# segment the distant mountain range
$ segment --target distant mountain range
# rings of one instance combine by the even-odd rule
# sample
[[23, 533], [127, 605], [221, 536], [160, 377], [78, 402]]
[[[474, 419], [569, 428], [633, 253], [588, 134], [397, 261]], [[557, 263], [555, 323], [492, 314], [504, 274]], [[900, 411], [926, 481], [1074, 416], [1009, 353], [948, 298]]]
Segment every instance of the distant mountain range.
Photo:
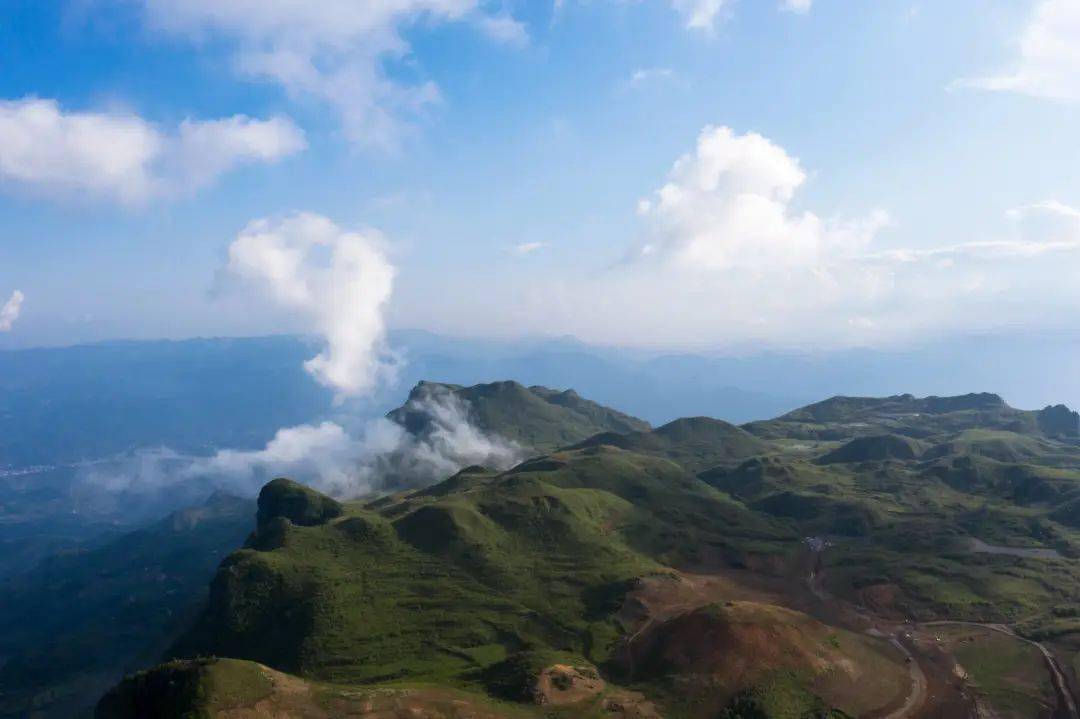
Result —
[[592, 400], [659, 425], [680, 417], [709, 416], [735, 423], [771, 418], [814, 400], [833, 395], [883, 396], [903, 392], [931, 395], [956, 395], [995, 389], [1017, 406], [1035, 408], [1058, 402], [1080, 406], [1080, 340], [1070, 337], [992, 337], [961, 339], [902, 350], [854, 350], [830, 353], [748, 353], [737, 356], [648, 352], [590, 346], [574, 340], [498, 341], [454, 339], [417, 331], [397, 331], [389, 339], [405, 360], [398, 381], [363, 403], [335, 408], [330, 394], [302, 370], [302, 362], [316, 352], [314, 341], [290, 336], [101, 343], [66, 348], [0, 351], [0, 471], [37, 465], [58, 465], [101, 458], [143, 447], [167, 446], [179, 452], [207, 453], [220, 448], [259, 448], [280, 428], [333, 416], [374, 417], [393, 409], [411, 386], [426, 378], [467, 386], [512, 377], [525, 384], [574, 389]]

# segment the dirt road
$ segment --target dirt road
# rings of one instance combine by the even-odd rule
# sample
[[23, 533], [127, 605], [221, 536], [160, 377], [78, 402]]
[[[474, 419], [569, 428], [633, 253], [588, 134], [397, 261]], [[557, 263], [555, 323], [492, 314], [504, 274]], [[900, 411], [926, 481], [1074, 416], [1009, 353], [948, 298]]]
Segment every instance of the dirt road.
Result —
[[937, 621], [924, 624], [927, 626], [945, 626], [949, 625], [978, 627], [1005, 634], [1036, 647], [1042, 654], [1050, 672], [1055, 691], [1058, 697], [1059, 709], [1062, 719], [1080, 719], [1076, 700], [1060, 667], [1053, 655], [1043, 644], [1018, 635], [1008, 625], [959, 621]]
[[[903, 719], [910, 716], [923, 705], [926, 699], [928, 682], [925, 674], [916, 657], [901, 641], [902, 632], [886, 633], [874, 626], [864, 631], [867, 635], [888, 640], [895, 647], [905, 655], [908, 665], [912, 686], [902, 706], [895, 711], [887, 715], [882, 719]], [[823, 566], [822, 549], [812, 549], [813, 563], [807, 579], [807, 584], [810, 591], [821, 602], [831, 602], [838, 601], [823, 586]]]

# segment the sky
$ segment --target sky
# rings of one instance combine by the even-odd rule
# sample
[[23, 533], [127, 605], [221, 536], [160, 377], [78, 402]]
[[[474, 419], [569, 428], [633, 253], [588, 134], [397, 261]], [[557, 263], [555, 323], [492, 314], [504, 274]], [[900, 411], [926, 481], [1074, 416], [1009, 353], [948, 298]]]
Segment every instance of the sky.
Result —
[[722, 351], [726, 348], [893, 346], [971, 332], [1080, 331], [1080, 0], [529, 0], [4, 0], [0, 5], [0, 349], [115, 339], [315, 332], [327, 338], [326, 349], [307, 364], [314, 378], [344, 394], [363, 393], [393, 369], [392, 348], [380, 345], [389, 326], [467, 336], [566, 336], [602, 344]]

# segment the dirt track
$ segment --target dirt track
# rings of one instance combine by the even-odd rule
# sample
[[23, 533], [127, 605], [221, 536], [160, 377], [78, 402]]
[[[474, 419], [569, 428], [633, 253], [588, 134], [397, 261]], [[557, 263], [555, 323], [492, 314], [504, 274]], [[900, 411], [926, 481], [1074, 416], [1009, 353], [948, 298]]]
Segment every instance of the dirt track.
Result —
[[[926, 675], [914, 654], [900, 640], [901, 633], [897, 631], [889, 634], [874, 626], [864, 631], [871, 636], [886, 639], [907, 658], [912, 687], [902, 706], [881, 719], [901, 719], [912, 716], [926, 701], [928, 684]], [[812, 550], [812, 567], [807, 579], [807, 585], [812, 594], [820, 601], [834, 603], [839, 601], [825, 589], [822, 581], [823, 569], [822, 550]]]
[[[926, 623], [922, 626], [940, 626], [953, 625], [978, 627], [1002, 633], [1038, 648], [1045, 660], [1058, 700], [1057, 719], [1080, 719], [1076, 699], [1072, 693], [1068, 682], [1053, 654], [1041, 643], [1019, 636], [1008, 625], [946, 620]], [[903, 632], [895, 631], [890, 634], [879, 630], [876, 626], [866, 632], [869, 634], [885, 637], [908, 657], [914, 688], [902, 708], [888, 715], [883, 719], [901, 719], [914, 715], [926, 702], [928, 679], [920, 665], [918, 659], [900, 640]], [[840, 602], [823, 587], [823, 550], [812, 550], [813, 563], [807, 579], [807, 585], [812, 594], [823, 602]]]
[[928, 623], [924, 626], [969, 626], [978, 627], [1005, 634], [1016, 639], [1027, 643], [1039, 649], [1046, 662], [1059, 703], [1059, 709], [1058, 713], [1061, 719], [1080, 719], [1075, 698], [1061, 669], [1053, 655], [1043, 644], [1018, 635], [1008, 625], [958, 621], [937, 621]]

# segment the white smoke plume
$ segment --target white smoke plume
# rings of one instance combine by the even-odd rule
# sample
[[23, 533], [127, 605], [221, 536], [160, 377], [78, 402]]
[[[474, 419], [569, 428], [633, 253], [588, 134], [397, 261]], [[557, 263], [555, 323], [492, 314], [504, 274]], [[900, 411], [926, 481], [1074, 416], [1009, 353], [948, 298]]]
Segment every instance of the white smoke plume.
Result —
[[526, 457], [523, 448], [507, 439], [486, 432], [471, 422], [469, 404], [444, 386], [428, 384], [404, 406], [405, 412], [423, 418], [423, 426], [415, 433], [408, 432], [400, 424], [385, 419], [369, 425], [368, 436], [395, 437], [396, 442], [392, 450], [371, 454], [366, 465], [365, 483], [377, 489], [425, 486], [448, 476], [469, 465], [478, 465], [501, 470], [508, 469]]
[[450, 391], [428, 392], [409, 401], [405, 409], [426, 419], [423, 431], [413, 434], [397, 423], [383, 418], [371, 421], [355, 437], [338, 424], [330, 421], [280, 429], [261, 450], [226, 449], [205, 457], [180, 454], [165, 448], [143, 450], [108, 461], [86, 466], [83, 475], [83, 488], [101, 488], [111, 494], [139, 498], [170, 496], [190, 502], [215, 489], [247, 496], [254, 495], [270, 478], [287, 476], [342, 499], [426, 486], [446, 478], [465, 466], [480, 465], [495, 469], [507, 469], [525, 457], [520, 446], [483, 431], [470, 422], [468, 404]]
[[23, 302], [25, 298], [21, 291], [15, 290], [7, 301], [0, 308], [0, 332], [5, 332], [10, 331], [20, 315]]
[[228, 269], [233, 275], [259, 287], [281, 306], [304, 313], [326, 342], [324, 350], [305, 364], [305, 368], [321, 384], [334, 390], [339, 399], [364, 395], [381, 383], [391, 381], [394, 375], [394, 364], [386, 347], [383, 312], [392, 292], [395, 270], [382, 249], [383, 239], [376, 231], [358, 232], [344, 231], [327, 218], [313, 214], [302, 213], [277, 221], [262, 219], [251, 222], [228, 248]]
[[[468, 404], [443, 386], [429, 386], [411, 398], [405, 411], [423, 419], [420, 430], [386, 419], [371, 420], [355, 432], [334, 421], [281, 428], [261, 450], [222, 449], [209, 456], [183, 455], [165, 447], [144, 450], [84, 467], [76, 491], [90, 503], [102, 488], [107, 496], [152, 504], [194, 502], [215, 489], [251, 496], [273, 477], [286, 476], [343, 499], [432, 484], [471, 464], [505, 470], [523, 458], [521, 447], [477, 428], [470, 420]], [[302, 313], [326, 343], [322, 351], [303, 365], [318, 382], [334, 390], [338, 400], [363, 396], [394, 380], [396, 365], [385, 339], [384, 311], [391, 294], [395, 271], [383, 250], [383, 240], [377, 232], [347, 232], [325, 217], [312, 214], [299, 214], [277, 221], [264, 219], [251, 222], [229, 247], [227, 271], [281, 306]]]

